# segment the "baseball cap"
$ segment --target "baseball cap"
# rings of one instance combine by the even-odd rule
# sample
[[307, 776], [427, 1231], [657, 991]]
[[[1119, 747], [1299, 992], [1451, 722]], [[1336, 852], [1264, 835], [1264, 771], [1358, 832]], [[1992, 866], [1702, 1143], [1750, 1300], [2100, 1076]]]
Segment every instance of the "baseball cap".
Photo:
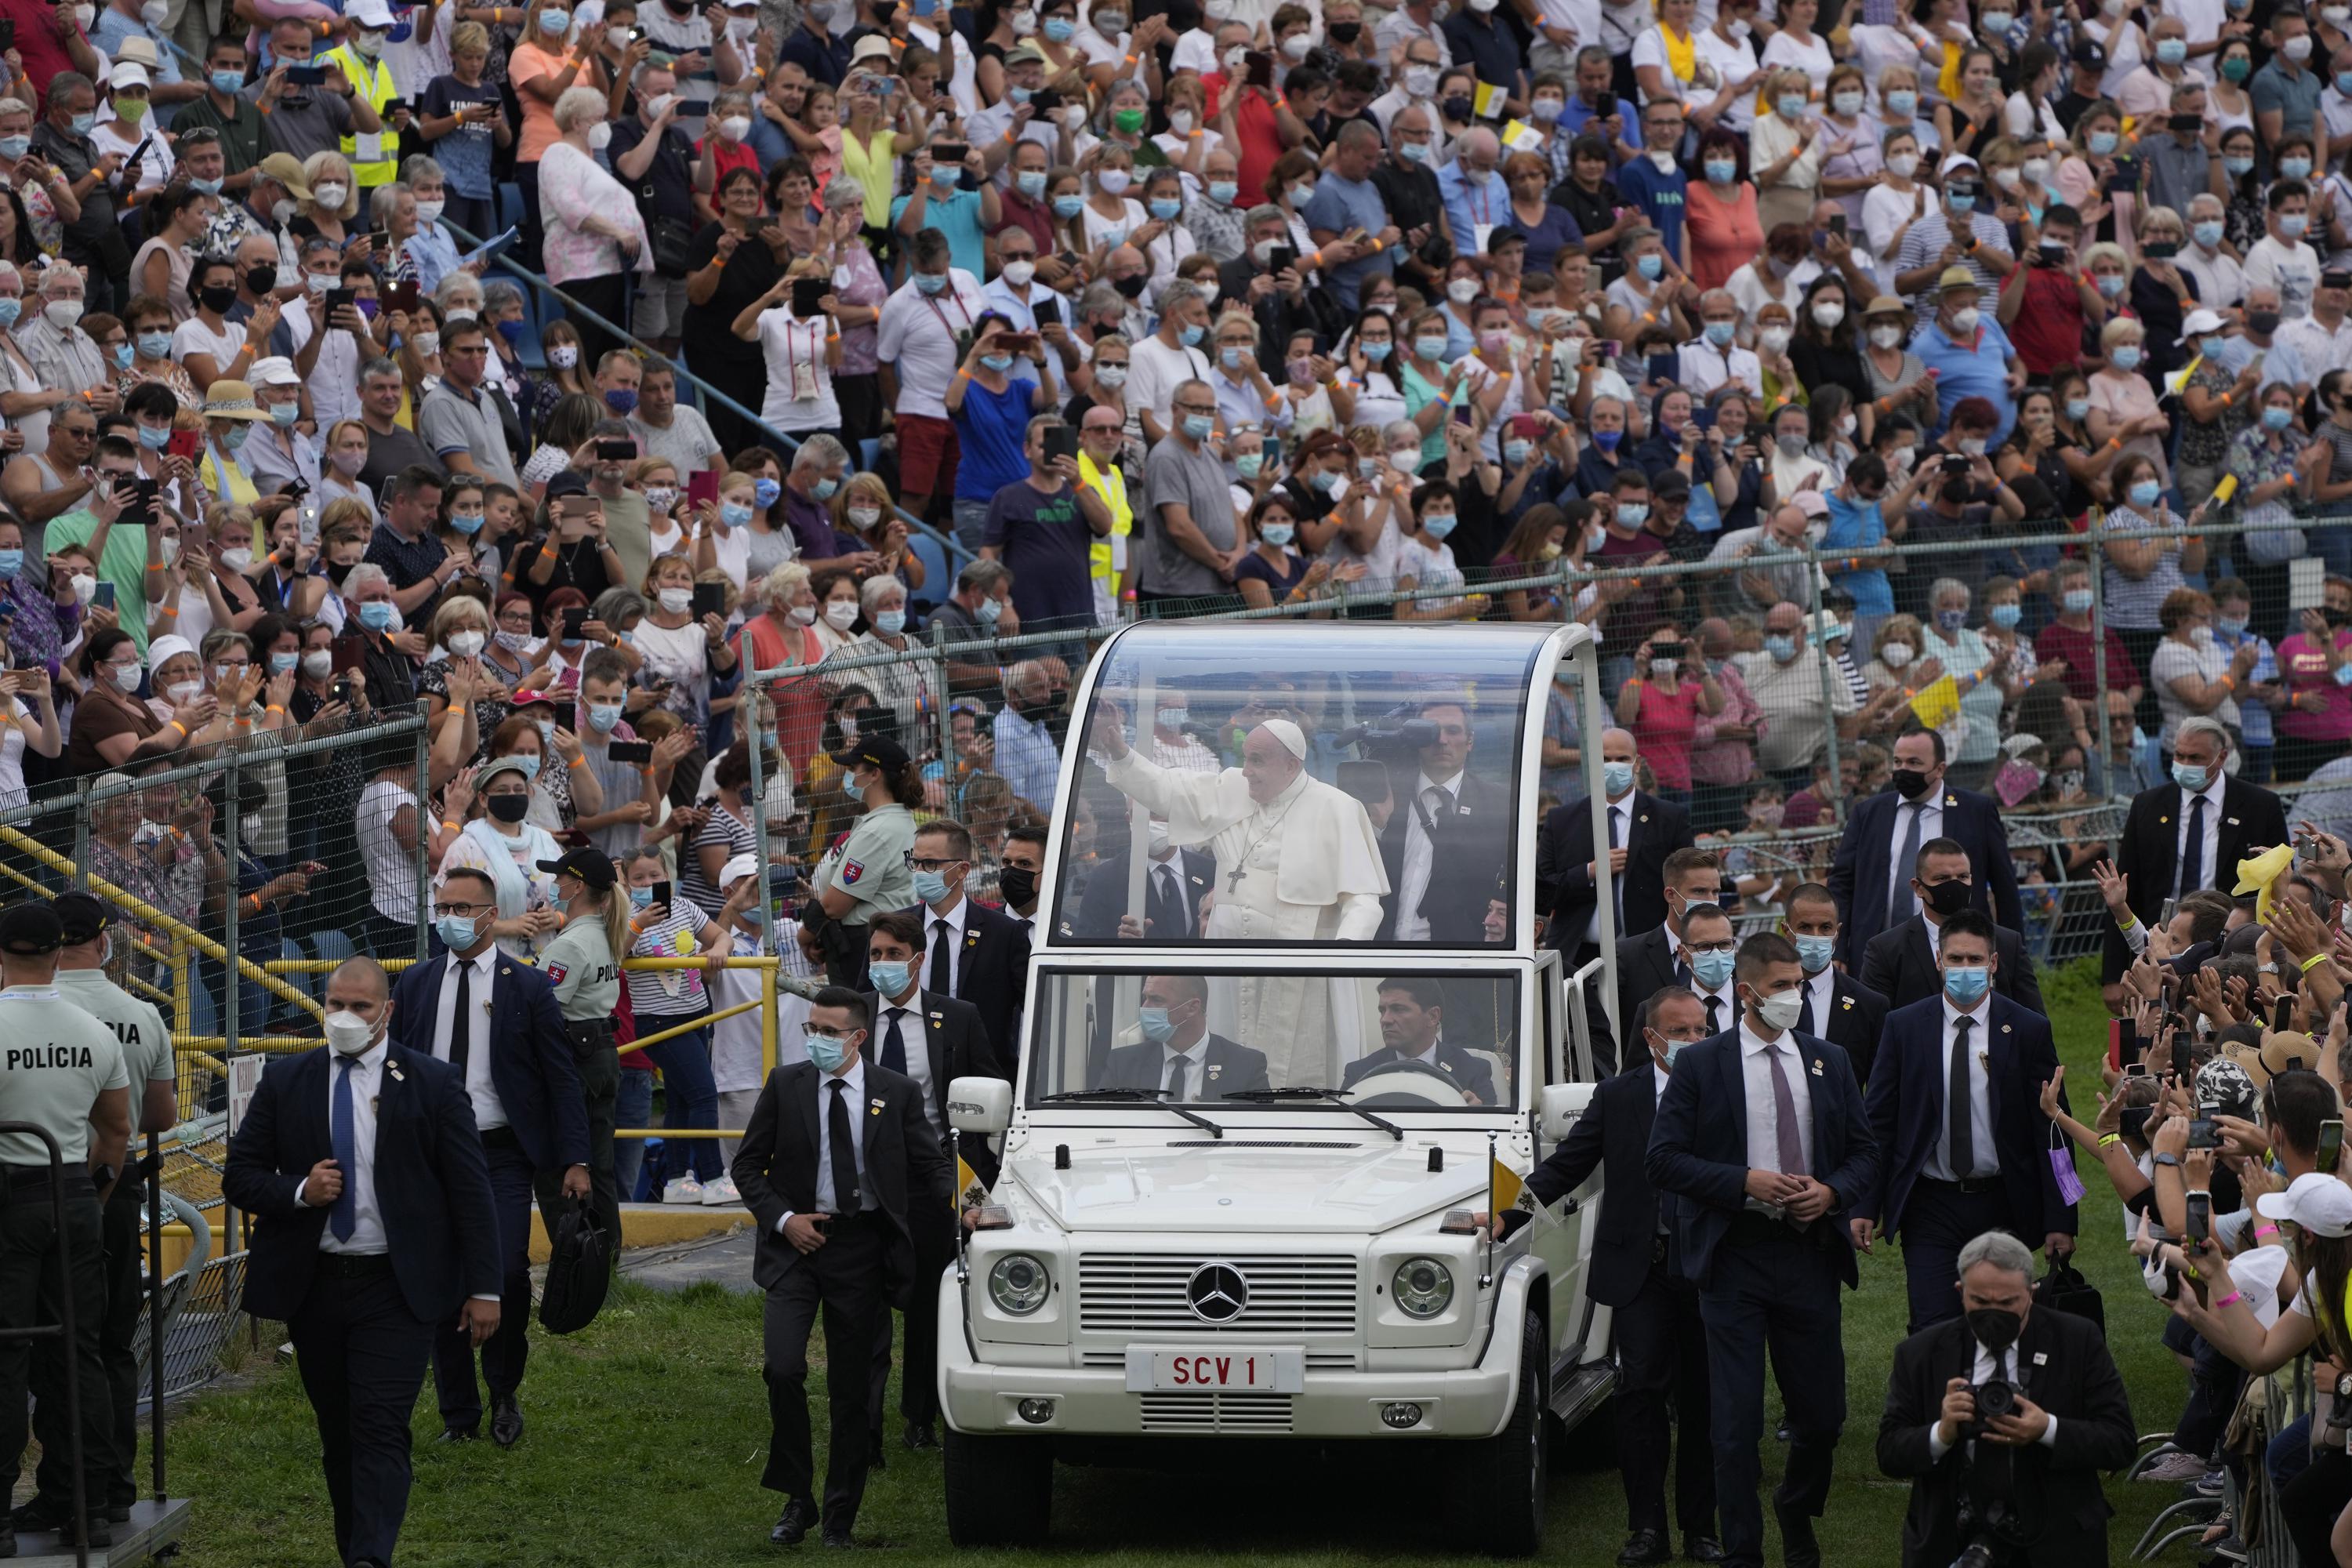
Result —
[[269, 356], [254, 363], [247, 380], [255, 386], [301, 385], [301, 380], [290, 359], [281, 356]]
[[1965, 154], [1953, 154], [1946, 159], [1940, 166], [1940, 173], [1948, 177], [1958, 169], [1964, 168], [1980, 173], [1980, 167], [1974, 159]]
[[896, 741], [886, 735], [861, 736], [857, 744], [843, 752], [832, 754], [832, 760], [845, 769], [859, 763], [881, 769], [886, 774], [895, 775], [908, 764], [909, 757]]
[[259, 174], [285, 186], [299, 200], [308, 200], [311, 194], [301, 163], [289, 153], [274, 153], [262, 159], [257, 167]]
[[[2289, 1220], [2315, 1235], [2338, 1238], [2352, 1233], [2352, 1188], [2333, 1174], [2313, 1172], [2298, 1176], [2284, 1193], [2267, 1193], [2256, 1199], [2256, 1210], [2265, 1218]], [[0, 947], [6, 947], [5, 911], [0, 911]]]
[[1004, 57], [1003, 62], [1007, 67], [1025, 63], [1045, 64], [1044, 54], [1033, 43], [1024, 42], [1015, 45]]
[[756, 865], [754, 857], [749, 854], [739, 854], [730, 858], [722, 868], [716, 884], [722, 890], [740, 879], [755, 874]]
[[2199, 309], [2189, 312], [2184, 321], [2182, 333], [2177, 341], [2186, 345], [2196, 338], [2223, 331], [2225, 323], [2221, 316], [2211, 310]]
[[89, 942], [113, 923], [110, 909], [104, 901], [89, 893], [77, 890], [60, 894], [52, 904], [60, 920], [64, 942], [69, 945]]
[[2097, 41], [2086, 37], [2079, 40], [2074, 46], [2072, 56], [2073, 63], [2079, 67], [2104, 69], [2108, 63], [2106, 52]]
[[386, 0], [353, 0], [345, 12], [346, 20], [371, 30], [388, 30], [394, 26], [394, 20]]
[[535, 863], [539, 870], [553, 874], [568, 874], [575, 877], [596, 892], [607, 891], [615, 885], [617, 875], [611, 858], [594, 847], [573, 847], [553, 860], [540, 860]]
[[56, 952], [64, 943], [64, 930], [59, 917], [47, 900], [27, 895], [0, 910], [0, 952], [28, 956]]
[[152, 87], [152, 80], [145, 68], [134, 62], [118, 59], [112, 66], [107, 79], [108, 87], [118, 89], [129, 87]]

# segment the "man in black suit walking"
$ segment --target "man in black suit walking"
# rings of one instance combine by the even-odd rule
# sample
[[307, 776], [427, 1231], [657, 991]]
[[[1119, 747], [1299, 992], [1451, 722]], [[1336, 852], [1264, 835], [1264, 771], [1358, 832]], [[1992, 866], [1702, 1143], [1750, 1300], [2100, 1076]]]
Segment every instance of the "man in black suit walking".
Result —
[[[765, 1292], [763, 1375], [769, 1393], [772, 1435], [762, 1486], [788, 1494], [771, 1542], [795, 1545], [821, 1521], [825, 1543], [848, 1547], [867, 1471], [868, 1371], [876, 1322], [918, 1284], [913, 1215], [922, 1206], [950, 1213], [953, 1179], [912, 1079], [865, 1059], [871, 1017], [863, 994], [829, 985], [814, 996], [803, 1031], [810, 1059], [772, 1072], [737, 1150], [731, 1174], [759, 1228], [753, 1279]], [[815, 1500], [806, 1381], [807, 1346], [821, 1305], [824, 1319], [831, 1437], [822, 1513]]]
[[1784, 924], [1805, 972], [1804, 1004], [1797, 1027], [1799, 1032], [1829, 1040], [1845, 1049], [1860, 1082], [1866, 1089], [1887, 1008], [1887, 1000], [1839, 969], [1834, 961], [1841, 931], [1832, 891], [1822, 883], [1800, 883], [1785, 903]]
[[1169, 1101], [1215, 1101], [1226, 1094], [1265, 1090], [1269, 1086], [1265, 1055], [1206, 1030], [1207, 984], [1201, 975], [1147, 975], [1142, 982], [1138, 1021], [1143, 1042], [1111, 1049], [1100, 1087], [1166, 1091]]
[[1802, 966], [1789, 939], [1770, 932], [1750, 936], [1739, 949], [1737, 974], [1743, 1014], [1735, 1027], [1679, 1052], [1655, 1118], [1645, 1169], [1666, 1201], [1683, 1276], [1696, 1283], [1706, 1335], [1714, 1457], [1727, 1564], [1763, 1568], [1763, 1523], [1759, 1494], [1767, 1348], [1780, 1384], [1790, 1434], [1786, 1475], [1774, 1495], [1785, 1565], [1817, 1568], [1822, 1560], [1811, 1521], [1823, 1510], [1845, 1406], [1839, 1282], [1853, 1289], [1859, 1279], [1845, 1220], [1847, 1209], [1872, 1187], [1877, 1156], [1849, 1062], [1837, 1046], [1793, 1032], [1801, 1005]]
[[[2231, 738], [2218, 721], [2200, 717], [2181, 721], [2173, 745], [2173, 781], [2134, 795], [2121, 836], [2116, 863], [2126, 882], [2127, 906], [2141, 925], [2155, 926], [2166, 901], [2204, 887], [2227, 892], [2235, 885], [2237, 863], [2257, 850], [2289, 842], [2283, 804], [2277, 794], [2227, 774]], [[2120, 979], [2132, 955], [2119, 931], [2105, 932], [2102, 977], [2113, 1009], [2119, 1012]]]
[[[497, 910], [495, 885], [486, 873], [464, 867], [449, 872], [434, 896], [435, 929], [446, 951], [437, 958], [408, 966], [394, 987], [391, 1037], [403, 1049], [451, 1065], [467, 1090], [483, 1147], [497, 1209], [502, 1275], [500, 1327], [480, 1351], [481, 1376], [489, 1387], [492, 1438], [502, 1447], [512, 1447], [523, 1431], [518, 1394], [528, 1358], [530, 1219], [536, 1173], [559, 1173], [566, 1199], [584, 1200], [591, 1193], [586, 1101], [569, 1038], [546, 975], [500, 952], [491, 933]], [[473, 1348], [463, 1324], [442, 1324], [435, 1343], [436, 1383], [446, 1442], [477, 1438], [483, 1410]]]
[[317, 1416], [340, 1559], [349, 1568], [384, 1568], [392, 1559], [411, 1486], [410, 1420], [437, 1329], [460, 1321], [477, 1346], [498, 1330], [503, 1285], [498, 1215], [471, 1103], [457, 1071], [386, 1037], [393, 1005], [384, 972], [370, 959], [346, 960], [329, 979], [324, 1004], [325, 1047], [278, 1059], [268, 1068], [228, 1151], [222, 1188], [228, 1202], [255, 1217], [243, 1304], [251, 1314], [288, 1323], [304, 1387]]
[[[992, 1055], [976, 1011], [967, 1003], [920, 989], [919, 969], [922, 928], [919, 919], [903, 910], [875, 917], [868, 928], [868, 975], [878, 989], [865, 996], [874, 1025], [874, 1060], [882, 1067], [908, 1077], [918, 1087], [925, 1121], [946, 1158], [950, 1148], [946, 1106], [949, 1085], [959, 1077], [988, 1076], [1010, 1080], [1012, 1076]], [[954, 1255], [956, 1217], [951, 1209], [919, 1205], [912, 1215], [916, 1282], [904, 1310], [906, 1342], [901, 1394], [904, 1445], [910, 1449], [936, 1447], [937, 1281]], [[877, 1315], [869, 1398], [869, 1464], [880, 1468], [884, 1396], [891, 1363], [893, 1330], [887, 1310]], [[961, 1155], [983, 1182], [993, 1184], [997, 1164], [985, 1139], [963, 1141]]]
[[965, 895], [972, 849], [970, 833], [961, 823], [944, 818], [925, 824], [917, 831], [909, 858], [919, 905], [905, 912], [920, 917], [923, 931], [922, 988], [970, 1003], [979, 1013], [992, 1059], [1004, 1060], [1017, 1048], [1018, 1022], [1025, 986], [1030, 943], [1012, 916], [978, 905]]
[[[1688, 814], [1682, 808], [1634, 788], [1636, 745], [1630, 731], [1611, 728], [1602, 736], [1602, 779], [1611, 842], [1606, 881], [1616, 896], [1617, 936], [1657, 929], [1665, 921], [1664, 863], [1671, 852], [1694, 844]], [[1546, 817], [1541, 833], [1537, 871], [1538, 906], [1549, 911], [1547, 943], [1567, 955], [1571, 972], [1599, 954], [1597, 903], [1604, 866], [1595, 856], [1590, 799], [1581, 797], [1553, 809]]]
[[1716, 1490], [1703, 1322], [1696, 1289], [1673, 1266], [1669, 1233], [1644, 1167], [1656, 1109], [1682, 1049], [1706, 1037], [1704, 1016], [1695, 994], [1669, 984], [1645, 1001], [1636, 1024], [1653, 1070], [1629, 1070], [1597, 1084], [1591, 1101], [1563, 1142], [1527, 1179], [1538, 1205], [1555, 1204], [1602, 1169], [1606, 1196], [1591, 1262], [1590, 1296], [1611, 1308], [1619, 1364], [1617, 1434], [1630, 1535], [1615, 1562], [1622, 1565], [1660, 1563], [1672, 1560], [1665, 1497], [1670, 1400], [1682, 1439], [1675, 1465], [1675, 1511], [1690, 1562], [1720, 1563], [1725, 1553], [1716, 1536]]
[[1953, 1261], [1970, 1238], [2003, 1229], [2048, 1248], [2053, 1260], [2073, 1251], [2076, 1213], [2061, 1194], [2048, 1157], [2053, 1128], [2040, 1106], [2041, 1089], [2056, 1077], [2058, 1066], [2049, 1020], [1993, 993], [1998, 963], [1990, 919], [1965, 909], [1945, 921], [1939, 947], [1943, 993], [1890, 1014], [1865, 1107], [1879, 1150], [1878, 1180], [1853, 1205], [1853, 1242], [1867, 1251], [1872, 1224], [1901, 1236], [1913, 1332], [1958, 1314]]
[[1418, 769], [1393, 771], [1391, 790], [1396, 805], [1379, 839], [1390, 887], [1378, 941], [1409, 943], [1475, 944], [1484, 941], [1484, 919], [1496, 887], [1496, 868], [1507, 858], [1508, 789], [1467, 770], [1474, 750], [1473, 714], [1466, 698], [1449, 696], [1422, 701], [1415, 716], [1434, 731], [1432, 740], [1418, 752]]
[[1341, 1086], [1350, 1088], [1366, 1076], [1404, 1063], [1418, 1063], [1441, 1074], [1463, 1093], [1466, 1103], [1493, 1106], [1502, 1103], [1488, 1061], [1444, 1037], [1444, 991], [1434, 977], [1405, 976], [1384, 979], [1378, 984], [1376, 996], [1382, 1046], [1350, 1063], [1345, 1069]]
[[1166, 820], [1156, 818], [1150, 822], [1144, 889], [1144, 913], [1140, 924], [1128, 912], [1128, 860], [1124, 852], [1101, 864], [1080, 897], [1075, 934], [1093, 941], [1110, 937], [1181, 942], [1193, 939], [1200, 930], [1204, 903], [1215, 888], [1215, 858], [1204, 849], [1174, 847], [1169, 841]]
[[[1958, 1297], [1966, 1315], [1917, 1331], [1896, 1347], [1877, 1440], [1878, 1463], [1886, 1477], [1912, 1483], [1902, 1546], [1902, 1568], [1943, 1568], [1977, 1539], [1995, 1543], [1993, 1561], [2042, 1568], [2103, 1568], [2108, 1558], [2105, 1522], [2115, 1511], [2104, 1494], [2101, 1474], [2125, 1467], [2134, 1456], [2136, 1430], [2125, 1385], [2098, 1327], [2086, 1318], [2034, 1305], [2032, 1251], [2014, 1237], [1996, 1230], [1971, 1239], [1958, 1254]], [[2016, 1387], [2015, 1405], [2007, 1415], [1980, 1416], [1973, 1390], [1996, 1379]], [[1992, 1522], [1994, 1501], [2002, 1504], [2001, 1522]]]
[[1913, 915], [1918, 900], [1909, 879], [1919, 848], [1932, 840], [1951, 839], [1982, 872], [1970, 889], [1971, 901], [2012, 931], [2022, 928], [2021, 907], [2000, 807], [1991, 797], [1947, 784], [1944, 742], [1937, 731], [1917, 728], [1898, 736], [1893, 744], [1893, 791], [1876, 793], [1856, 803], [1843, 832], [1829, 879], [1843, 926], [1838, 959], [1856, 970], [1871, 940]]
[[[1948, 921], [1975, 907], [1970, 887], [1974, 877], [1966, 849], [1955, 840], [1931, 839], [1919, 851], [1911, 883], [1919, 911], [1874, 938], [1864, 951], [1861, 984], [1885, 998], [1890, 1013], [1940, 994], [1944, 984], [1938, 954], [1941, 934]], [[1994, 942], [2000, 962], [1993, 984], [1997, 993], [2036, 1014], [2047, 1014], [2030, 960], [2016, 930], [1996, 925]]]
[[[1664, 984], [1685, 985], [1700, 997], [1712, 1034], [1729, 1027], [1737, 1010], [1732, 974], [1734, 956], [1733, 924], [1719, 902], [1721, 858], [1711, 849], [1685, 847], [1665, 856], [1663, 868], [1664, 913], [1659, 926], [1621, 934], [1616, 946], [1616, 1016], [1628, 1028], [1639, 1005]], [[1599, 1072], [1605, 1077], [1618, 1070], [1620, 1058], [1614, 1029], [1601, 1007], [1596, 983], [1587, 983], [1584, 1001]], [[1639, 1051], [1621, 1053], [1629, 1061], [1639, 1060]]]

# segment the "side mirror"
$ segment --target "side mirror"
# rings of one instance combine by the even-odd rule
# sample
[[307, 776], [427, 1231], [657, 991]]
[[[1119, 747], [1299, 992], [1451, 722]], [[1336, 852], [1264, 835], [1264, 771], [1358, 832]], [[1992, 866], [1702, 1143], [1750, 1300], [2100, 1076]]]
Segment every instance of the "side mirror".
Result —
[[992, 1135], [1003, 1132], [1010, 1126], [1013, 1086], [999, 1079], [979, 1076], [955, 1078], [951, 1082], [946, 1105], [951, 1129], [967, 1134]]
[[1546, 1086], [1540, 1093], [1540, 1124], [1543, 1136], [1550, 1142], [1563, 1141], [1590, 1103], [1596, 1086], [1588, 1082]]

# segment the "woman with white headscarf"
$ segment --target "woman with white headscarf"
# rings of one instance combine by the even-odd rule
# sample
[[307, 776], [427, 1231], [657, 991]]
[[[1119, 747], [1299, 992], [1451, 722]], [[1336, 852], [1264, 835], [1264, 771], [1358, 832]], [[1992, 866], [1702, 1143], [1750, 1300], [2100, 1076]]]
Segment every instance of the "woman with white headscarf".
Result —
[[[466, 826], [445, 848], [436, 873], [436, 887], [453, 869], [472, 868], [488, 875], [496, 889], [498, 914], [492, 929], [503, 952], [527, 961], [561, 927], [562, 920], [553, 900], [553, 875], [539, 868], [560, 858], [562, 847], [544, 829], [526, 820], [530, 807], [531, 780], [519, 758], [500, 757], [459, 775], [445, 790], [445, 805], [453, 820], [466, 820]], [[464, 814], [478, 803], [481, 814], [467, 821]]]

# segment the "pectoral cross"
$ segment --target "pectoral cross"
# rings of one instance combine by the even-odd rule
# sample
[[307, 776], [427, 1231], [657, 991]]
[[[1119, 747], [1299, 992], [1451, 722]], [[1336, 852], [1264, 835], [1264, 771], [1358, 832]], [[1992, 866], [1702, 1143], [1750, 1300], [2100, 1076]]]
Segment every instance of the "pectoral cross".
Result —
[[1237, 865], [1229, 875], [1227, 879], [1229, 892], [1237, 891], [1239, 883], [1248, 872], [1247, 865]]

